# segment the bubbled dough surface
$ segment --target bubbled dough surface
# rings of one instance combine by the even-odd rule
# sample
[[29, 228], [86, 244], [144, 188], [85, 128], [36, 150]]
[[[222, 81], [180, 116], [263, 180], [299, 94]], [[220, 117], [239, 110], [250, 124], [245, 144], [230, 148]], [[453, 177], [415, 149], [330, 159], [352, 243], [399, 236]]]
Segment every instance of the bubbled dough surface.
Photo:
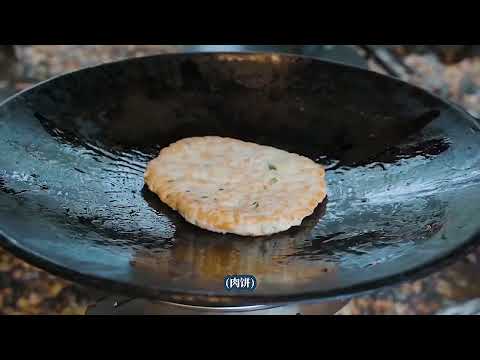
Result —
[[213, 137], [200, 137], [181, 140], [163, 149], [158, 157], [149, 163], [145, 175], [145, 181], [150, 190], [158, 195], [163, 202], [178, 212], [190, 223], [212, 232], [237, 234], [243, 236], [265, 236], [285, 231], [294, 226], [300, 225], [303, 220], [312, 214], [315, 209], [326, 197], [325, 171], [320, 165], [305, 157], [274, 148], [227, 138]]

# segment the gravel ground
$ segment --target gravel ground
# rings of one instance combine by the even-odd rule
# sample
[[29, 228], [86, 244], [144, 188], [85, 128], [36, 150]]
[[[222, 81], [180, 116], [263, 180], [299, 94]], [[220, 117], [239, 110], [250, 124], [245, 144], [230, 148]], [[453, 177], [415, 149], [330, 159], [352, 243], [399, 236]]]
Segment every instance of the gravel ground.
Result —
[[44, 80], [56, 75], [86, 67], [133, 57], [138, 57], [171, 52], [175, 52], [181, 50], [182, 46], [166, 45], [113, 45], [109, 46], [101, 45], [46, 45], [44, 46], [21, 46], [17, 47], [17, 55], [20, 61], [20, 65], [18, 70], [22, 77], [28, 79], [35, 81]]
[[[356, 299], [340, 312], [344, 315], [357, 314], [386, 314], [390, 315], [421, 314], [432, 314], [443, 309], [480, 297], [480, 285], [475, 284], [480, 268], [477, 259], [479, 254], [473, 254], [455, 265], [421, 281], [405, 284], [396, 288], [386, 289], [371, 295]], [[0, 314], [84, 314], [87, 305], [94, 299], [92, 293], [76, 285], [53, 276], [26, 264], [0, 249]], [[53, 76], [85, 67], [126, 58], [180, 51], [183, 46], [167, 45], [114, 45], [110, 46], [88, 45], [37, 45], [19, 47], [17, 53], [20, 62], [17, 67], [18, 79], [13, 84], [17, 92]], [[470, 58], [454, 65], [445, 65], [433, 55], [406, 55], [403, 61], [417, 72], [406, 80], [448, 97], [464, 106], [474, 114], [480, 115], [480, 58]]]

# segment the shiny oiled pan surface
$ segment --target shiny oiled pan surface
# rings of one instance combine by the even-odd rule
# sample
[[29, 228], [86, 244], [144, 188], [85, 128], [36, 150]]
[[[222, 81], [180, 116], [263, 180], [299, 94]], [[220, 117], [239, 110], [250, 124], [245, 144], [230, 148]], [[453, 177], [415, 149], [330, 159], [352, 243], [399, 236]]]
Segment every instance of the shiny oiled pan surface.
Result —
[[[310, 58], [284, 55], [204, 53], [154, 56], [98, 66], [55, 78], [20, 94], [0, 106], [0, 243], [17, 255], [38, 266], [75, 281], [124, 294], [198, 305], [232, 306], [339, 297], [369, 290], [431, 272], [473, 245], [480, 231], [480, 130], [474, 119], [459, 109], [411, 85], [364, 70]], [[144, 167], [163, 147], [184, 137], [218, 135], [269, 145], [310, 157], [327, 168], [328, 198], [301, 226], [268, 238], [248, 238], [216, 235], [189, 225], [144, 188]], [[224, 276], [237, 274], [255, 275], [259, 283], [255, 293], [232, 293], [224, 289]]]

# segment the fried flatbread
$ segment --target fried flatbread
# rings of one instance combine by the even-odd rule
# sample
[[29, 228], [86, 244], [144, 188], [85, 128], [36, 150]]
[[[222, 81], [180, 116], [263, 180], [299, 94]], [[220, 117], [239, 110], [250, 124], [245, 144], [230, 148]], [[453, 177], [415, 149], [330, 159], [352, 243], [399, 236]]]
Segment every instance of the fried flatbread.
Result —
[[145, 175], [145, 181], [149, 189], [160, 197], [161, 201], [180, 213], [188, 222], [206, 230], [224, 234], [229, 233], [244, 236], [265, 236], [285, 231], [292, 227], [300, 225], [304, 219], [312, 214], [316, 208], [326, 198], [325, 172], [322, 166], [305, 157], [270, 147], [228, 138], [214, 137], [198, 137], [181, 140], [163, 149], [158, 157], [149, 163]]

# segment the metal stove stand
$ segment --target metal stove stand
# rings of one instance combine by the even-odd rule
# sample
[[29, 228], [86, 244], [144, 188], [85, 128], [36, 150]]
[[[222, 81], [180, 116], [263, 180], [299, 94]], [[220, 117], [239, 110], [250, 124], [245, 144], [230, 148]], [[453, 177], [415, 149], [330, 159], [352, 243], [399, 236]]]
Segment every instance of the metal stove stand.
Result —
[[264, 305], [244, 307], [220, 308], [213, 308], [184, 305], [158, 301], [151, 301], [140, 299], [132, 299], [112, 296], [101, 299], [87, 308], [86, 315], [92, 315], [96, 316], [101, 315], [245, 315], [243, 316], [255, 315], [333, 315], [339, 312], [349, 301], [343, 300], [313, 304], [314, 303], [297, 304], [278, 306], [271, 306]]

